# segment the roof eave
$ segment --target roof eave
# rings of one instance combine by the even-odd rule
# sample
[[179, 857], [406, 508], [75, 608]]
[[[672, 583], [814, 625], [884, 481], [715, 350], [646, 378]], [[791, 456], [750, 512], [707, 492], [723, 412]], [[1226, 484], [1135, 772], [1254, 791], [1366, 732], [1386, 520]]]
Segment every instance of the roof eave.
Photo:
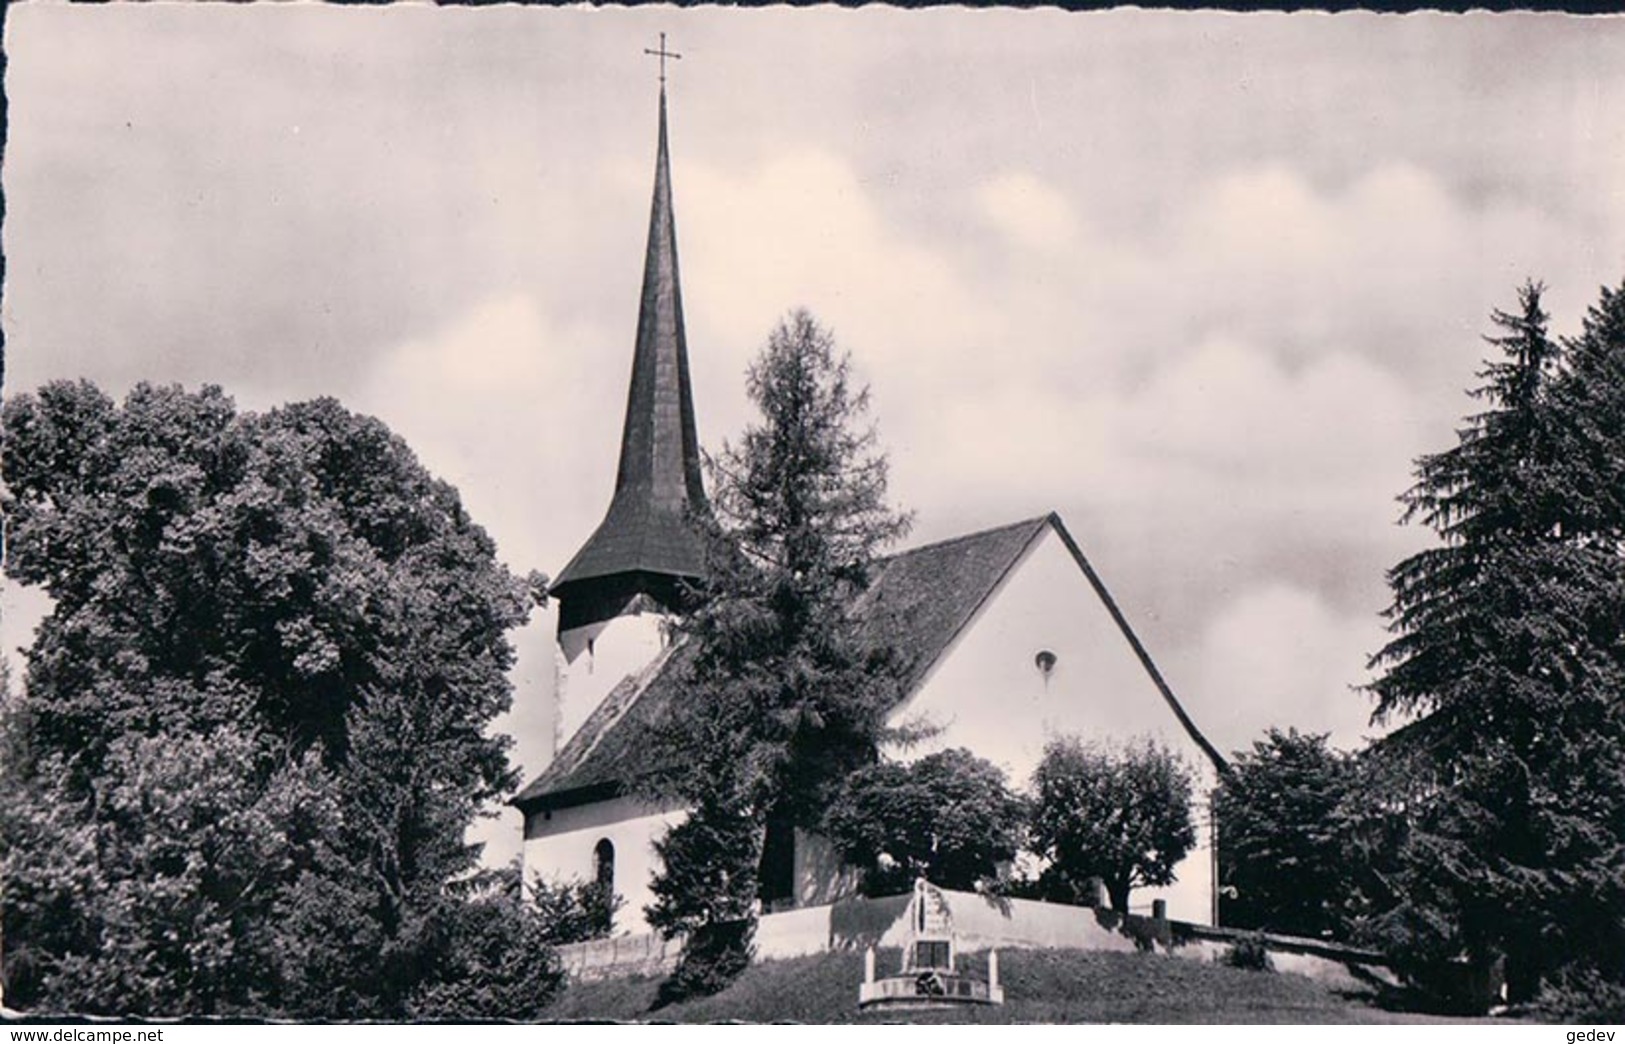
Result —
[[508, 801], [508, 805], [517, 809], [526, 816], [539, 812], [550, 812], [593, 803], [621, 796], [625, 793], [624, 787], [615, 780], [562, 789], [529, 794], [523, 792]]
[[1086, 577], [1153, 683], [1189, 737], [1207, 756], [1219, 777], [1229, 775], [1230, 764], [1197, 726], [1174, 693], [1101, 578], [1062, 521], [1058, 513], [1052, 512], [1046, 517]]

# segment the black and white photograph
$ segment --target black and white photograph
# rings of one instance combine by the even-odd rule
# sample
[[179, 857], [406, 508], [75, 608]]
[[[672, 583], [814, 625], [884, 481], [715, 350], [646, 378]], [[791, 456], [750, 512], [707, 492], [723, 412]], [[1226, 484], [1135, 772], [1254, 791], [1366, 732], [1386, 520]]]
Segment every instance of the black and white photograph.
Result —
[[34, 3], [6, 9], [0, 495], [0, 1021], [185, 1023], [1418, 1024], [1589, 1028], [1625, 1020], [1625, 16], [1542, 13], [990, 8]]

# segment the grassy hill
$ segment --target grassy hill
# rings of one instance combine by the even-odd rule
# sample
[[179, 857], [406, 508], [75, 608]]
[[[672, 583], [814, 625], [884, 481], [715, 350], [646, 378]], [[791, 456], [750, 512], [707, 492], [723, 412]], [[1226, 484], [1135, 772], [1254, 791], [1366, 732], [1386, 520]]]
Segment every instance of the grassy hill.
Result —
[[[550, 1009], [547, 1016], [560, 1021], [783, 1022], [822, 1023], [940, 1022], [967, 1023], [1378, 1023], [1439, 1021], [1422, 1016], [1381, 1011], [1366, 997], [1343, 996], [1317, 982], [1295, 975], [1247, 971], [1158, 954], [1057, 950], [1000, 951], [1001, 979], [1006, 995], [1006, 1005], [908, 1012], [858, 1011], [856, 992], [864, 971], [860, 952], [835, 952], [794, 959], [763, 961], [750, 968], [730, 989], [712, 997], [651, 1012], [659, 980], [636, 978], [572, 985]], [[897, 967], [897, 952], [881, 953], [878, 965], [883, 970]], [[981, 969], [983, 955], [973, 954], [965, 967]]]

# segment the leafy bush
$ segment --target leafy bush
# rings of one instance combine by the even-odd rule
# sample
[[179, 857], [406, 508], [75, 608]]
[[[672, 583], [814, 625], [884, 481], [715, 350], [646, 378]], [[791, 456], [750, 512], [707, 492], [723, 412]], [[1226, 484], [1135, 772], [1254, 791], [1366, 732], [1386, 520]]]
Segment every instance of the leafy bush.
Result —
[[1226, 966], [1247, 970], [1273, 972], [1274, 966], [1267, 946], [1261, 935], [1254, 933], [1236, 939], [1223, 955], [1222, 961]]
[[530, 911], [540, 920], [544, 937], [549, 944], [558, 945], [587, 941], [607, 937], [612, 929], [614, 915], [624, 904], [624, 898], [615, 893], [607, 883], [577, 879], [565, 882], [536, 879], [531, 883], [529, 901]]

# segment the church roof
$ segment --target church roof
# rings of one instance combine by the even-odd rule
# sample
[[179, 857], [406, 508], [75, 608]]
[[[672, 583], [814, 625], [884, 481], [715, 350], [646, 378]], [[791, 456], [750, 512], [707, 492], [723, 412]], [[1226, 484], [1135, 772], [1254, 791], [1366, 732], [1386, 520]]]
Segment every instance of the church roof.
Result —
[[[910, 549], [877, 561], [870, 585], [853, 604], [861, 625], [895, 647], [902, 676], [901, 696], [906, 699], [918, 689], [936, 664], [1046, 529], [1053, 527], [1094, 586], [1177, 717], [1196, 742], [1221, 766], [1222, 759], [1189, 719], [1057, 515], [1051, 514]], [[690, 647], [680, 644], [610, 692], [549, 765], [512, 803], [524, 809], [566, 807], [617, 793], [639, 768], [649, 746], [642, 740], [651, 724], [678, 695]]]
[[567, 611], [593, 601], [590, 582], [613, 577], [693, 578], [703, 574], [703, 545], [688, 521], [689, 512], [705, 508], [682, 307], [669, 162], [665, 88], [661, 89], [656, 167], [637, 328], [615, 491], [604, 520], [561, 572], [552, 588]]

